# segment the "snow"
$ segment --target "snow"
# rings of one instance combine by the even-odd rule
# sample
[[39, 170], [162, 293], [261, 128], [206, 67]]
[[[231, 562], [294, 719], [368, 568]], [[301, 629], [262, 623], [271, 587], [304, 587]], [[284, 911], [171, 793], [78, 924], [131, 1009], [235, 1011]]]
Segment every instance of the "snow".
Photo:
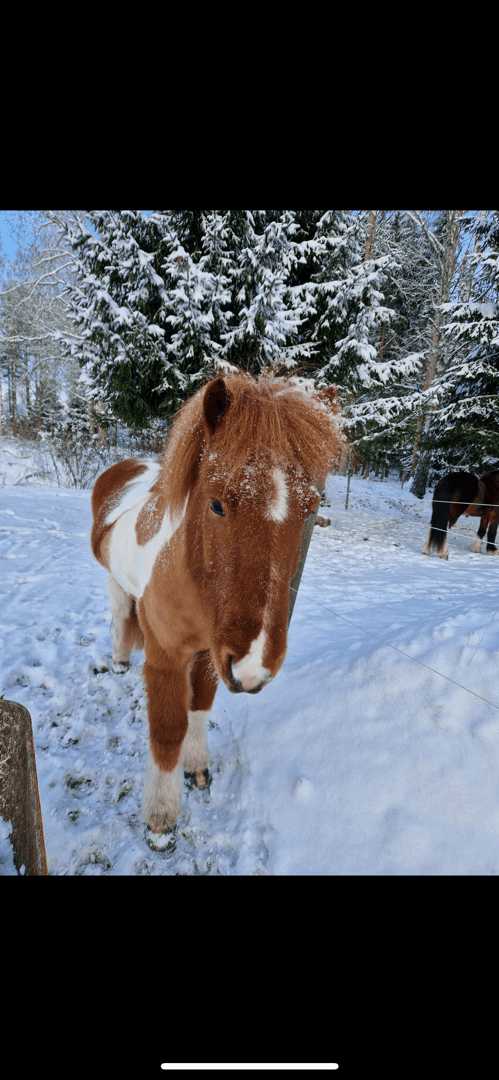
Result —
[[15, 476], [17, 482], [0, 485], [0, 645], [2, 652], [0, 695], [26, 705], [32, 717], [48, 865], [51, 875], [483, 875], [499, 873], [499, 588], [499, 559], [471, 553], [478, 521], [461, 518], [449, 535], [449, 562], [421, 555], [431, 513], [431, 493], [419, 502], [396, 480], [351, 479], [349, 510], [345, 510], [346, 477], [330, 477], [326, 485], [331, 527], [315, 528], [291, 623], [287, 658], [278, 676], [258, 695], [232, 695], [220, 685], [208, 726], [212, 780], [210, 792], [184, 789], [177, 848], [172, 856], [149, 849], [140, 815], [141, 790], [147, 762], [147, 722], [141, 676], [143, 653], [133, 653], [131, 666], [123, 676], [111, 672], [110, 612], [103, 568], [92, 558], [90, 543], [90, 491], [21, 484], [34, 468], [13, 440], [0, 440], [0, 483]]
[[[10, 822], [6, 822], [0, 816], [0, 876], [17, 876], [17, 872], [14, 864], [12, 843], [10, 838], [12, 830], [12, 826]], [[21, 873], [23, 872], [24, 868], [21, 868]]]

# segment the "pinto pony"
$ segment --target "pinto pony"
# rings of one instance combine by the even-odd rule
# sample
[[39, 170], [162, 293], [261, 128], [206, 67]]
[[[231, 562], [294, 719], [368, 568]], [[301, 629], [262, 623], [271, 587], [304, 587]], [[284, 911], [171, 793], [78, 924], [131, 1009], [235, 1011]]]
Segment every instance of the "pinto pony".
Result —
[[181, 809], [182, 768], [200, 789], [209, 782], [205, 725], [220, 678], [231, 692], [258, 693], [280, 671], [286, 651], [290, 583], [299, 562], [301, 540], [307, 518], [316, 511], [327, 472], [338, 460], [343, 443], [334, 414], [334, 403], [289, 382], [266, 375], [256, 379], [239, 374], [216, 378], [190, 398], [177, 414], [162, 461], [129, 459], [113, 465], [97, 479], [92, 494], [93, 524], [91, 540], [94, 555], [108, 571], [108, 588], [114, 620], [113, 671], [126, 671], [132, 648], [145, 646], [144, 676], [148, 702], [149, 758], [141, 811], [153, 834], [167, 834], [160, 839], [147, 835], [152, 846], [173, 847], [172, 833]]
[[448, 559], [447, 542], [447, 530], [451, 528], [463, 513], [467, 516], [477, 516], [481, 519], [473, 551], [479, 553], [481, 549], [481, 541], [488, 528], [487, 541], [487, 554], [499, 555], [495, 542], [499, 519], [499, 471], [482, 474], [478, 479], [474, 474], [463, 472], [451, 473], [440, 480], [435, 489], [432, 506], [432, 515], [428, 539], [422, 553], [429, 556], [432, 549], [436, 550], [439, 557]]

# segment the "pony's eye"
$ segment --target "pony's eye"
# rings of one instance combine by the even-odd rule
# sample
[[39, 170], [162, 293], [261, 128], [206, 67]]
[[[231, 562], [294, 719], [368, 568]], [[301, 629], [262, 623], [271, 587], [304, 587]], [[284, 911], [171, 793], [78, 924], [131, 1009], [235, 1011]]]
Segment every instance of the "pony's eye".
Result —
[[216, 514], [222, 516], [226, 516], [222, 504], [218, 501], [214, 500], [211, 503], [210, 509]]

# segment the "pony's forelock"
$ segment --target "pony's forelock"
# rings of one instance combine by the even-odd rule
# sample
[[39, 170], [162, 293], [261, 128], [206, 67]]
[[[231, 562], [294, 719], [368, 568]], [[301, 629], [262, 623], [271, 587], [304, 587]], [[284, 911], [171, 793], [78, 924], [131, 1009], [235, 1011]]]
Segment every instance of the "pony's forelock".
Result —
[[303, 469], [318, 482], [323, 482], [328, 472], [338, 464], [344, 441], [332, 408], [318, 396], [304, 391], [293, 383], [264, 374], [257, 379], [243, 374], [223, 376], [231, 399], [230, 406], [210, 438], [207, 433], [203, 415], [203, 402], [206, 386], [201, 389], [181, 408], [174, 422], [164, 456], [164, 475], [172, 508], [182, 506], [186, 496], [197, 481], [201, 465], [204, 472], [218, 472], [217, 465], [223, 462], [224, 486], [228, 486], [235, 475], [240, 475], [251, 463], [260, 468], [282, 461], [294, 463], [299, 472]]

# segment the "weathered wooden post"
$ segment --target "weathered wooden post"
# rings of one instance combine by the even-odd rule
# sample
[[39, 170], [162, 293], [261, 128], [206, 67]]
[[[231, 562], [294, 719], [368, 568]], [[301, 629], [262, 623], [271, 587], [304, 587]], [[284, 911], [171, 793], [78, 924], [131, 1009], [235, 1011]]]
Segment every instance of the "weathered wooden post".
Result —
[[[311, 513], [305, 525], [304, 531], [301, 544], [299, 562], [296, 572], [291, 581], [289, 595], [288, 626], [289, 626], [306, 558], [318, 511]], [[321, 499], [324, 490], [323, 486], [319, 491]]]
[[48, 875], [35, 761], [31, 718], [27, 709], [21, 704], [0, 699], [0, 816], [12, 826], [13, 862], [19, 875], [23, 867], [25, 876]]
[[348, 509], [349, 495], [350, 486], [351, 472], [351, 454], [350, 452], [348, 457], [347, 476], [347, 487], [346, 498], [345, 509]]

